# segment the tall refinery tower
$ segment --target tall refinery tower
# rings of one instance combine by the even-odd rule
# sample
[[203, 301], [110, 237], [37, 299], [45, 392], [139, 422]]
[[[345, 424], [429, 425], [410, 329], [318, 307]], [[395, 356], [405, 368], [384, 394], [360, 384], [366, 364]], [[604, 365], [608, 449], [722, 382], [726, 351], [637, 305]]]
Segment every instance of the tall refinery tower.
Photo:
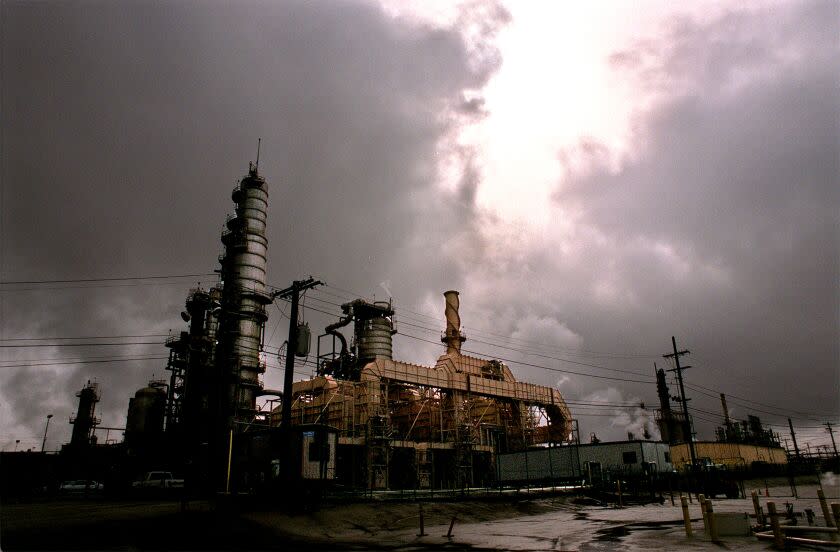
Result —
[[217, 399], [220, 426], [227, 434], [230, 430], [241, 432], [254, 418], [257, 391], [262, 387], [260, 376], [265, 370], [265, 364], [259, 360], [263, 344], [263, 329], [267, 317], [265, 308], [272, 300], [266, 289], [266, 262], [267, 252], [266, 223], [268, 194], [265, 180], [258, 175], [258, 160], [256, 165], [249, 165], [249, 172], [232, 192], [232, 199], [236, 205], [234, 215], [228, 217], [222, 239], [225, 249], [220, 259], [221, 265], [222, 294], [220, 323], [215, 361], [218, 376]]

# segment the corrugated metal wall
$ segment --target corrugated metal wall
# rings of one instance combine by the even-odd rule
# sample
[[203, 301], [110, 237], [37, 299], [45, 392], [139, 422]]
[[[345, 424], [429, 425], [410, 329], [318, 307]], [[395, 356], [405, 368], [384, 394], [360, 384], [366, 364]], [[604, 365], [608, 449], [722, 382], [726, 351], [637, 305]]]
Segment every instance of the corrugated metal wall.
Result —
[[[598, 462], [603, 470], [617, 470], [642, 473], [644, 462], [655, 462], [658, 473], [669, 472], [674, 468], [668, 460], [665, 453], [669, 453], [669, 445], [665, 443], [640, 441], [575, 445], [539, 449], [498, 455], [499, 476], [502, 481], [535, 481], [574, 478], [586, 473], [586, 462]], [[624, 453], [632, 453], [626, 459]], [[627, 463], [630, 459], [635, 459], [635, 462]]]
[[[787, 464], [787, 456], [783, 448], [737, 443], [709, 442], [697, 442], [694, 444], [697, 459], [710, 458], [712, 462], [736, 468], [740, 467], [747, 468], [756, 461], [774, 464]], [[680, 469], [690, 461], [688, 444], [679, 444], [671, 446], [672, 461]]]

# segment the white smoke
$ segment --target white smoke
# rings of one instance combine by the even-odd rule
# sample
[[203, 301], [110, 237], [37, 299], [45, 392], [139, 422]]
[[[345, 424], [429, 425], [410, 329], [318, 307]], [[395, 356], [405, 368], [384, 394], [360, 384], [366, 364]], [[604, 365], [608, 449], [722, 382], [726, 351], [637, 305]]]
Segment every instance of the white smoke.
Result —
[[387, 296], [387, 297], [391, 298], [394, 296], [391, 292], [390, 287], [391, 283], [390, 280], [386, 280], [382, 282], [380, 282], [379, 286], [386, 292]]
[[[598, 414], [609, 412], [613, 414], [609, 421], [609, 427], [613, 429], [610, 435], [603, 435], [601, 439], [626, 439], [631, 432], [636, 439], [645, 439], [647, 435], [650, 440], [657, 440], [661, 438], [659, 430], [654, 421], [653, 410], [648, 409], [640, 398], [632, 395], [626, 395], [614, 386], [587, 394], [582, 400], [589, 407], [581, 409], [577, 414], [585, 417], [587, 413]], [[604, 405], [600, 408], [594, 405]]]

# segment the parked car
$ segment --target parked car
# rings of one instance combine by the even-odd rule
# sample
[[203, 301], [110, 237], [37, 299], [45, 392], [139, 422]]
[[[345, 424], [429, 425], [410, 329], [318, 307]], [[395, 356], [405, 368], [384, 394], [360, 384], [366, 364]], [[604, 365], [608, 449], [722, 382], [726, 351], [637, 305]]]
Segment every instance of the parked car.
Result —
[[68, 494], [83, 493], [95, 491], [101, 491], [103, 487], [103, 484], [92, 480], [70, 480], [62, 483], [59, 488], [59, 492]]
[[167, 471], [151, 471], [146, 474], [143, 480], [133, 482], [133, 487], [143, 489], [172, 489], [184, 487], [184, 480], [174, 478], [172, 473]]

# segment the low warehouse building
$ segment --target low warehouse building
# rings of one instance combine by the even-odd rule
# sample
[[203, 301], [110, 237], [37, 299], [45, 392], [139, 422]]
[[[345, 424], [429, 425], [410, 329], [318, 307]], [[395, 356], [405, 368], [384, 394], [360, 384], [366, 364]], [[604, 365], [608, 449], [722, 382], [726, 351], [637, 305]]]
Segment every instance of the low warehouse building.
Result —
[[[731, 468], [750, 468], [754, 462], [772, 464], [787, 464], [787, 455], [783, 447], [731, 442], [699, 441], [694, 443], [695, 455], [698, 460], [708, 459], [715, 464], [723, 464]], [[671, 445], [671, 454], [674, 465], [678, 470], [683, 471], [690, 463], [690, 452], [687, 443]]]
[[605, 472], [628, 474], [661, 473], [673, 471], [668, 443], [645, 441], [621, 441], [616, 442], [584, 444], [545, 448], [536, 448], [526, 451], [499, 455], [499, 479], [504, 482], [534, 482], [575, 479], [588, 479], [599, 478]]

